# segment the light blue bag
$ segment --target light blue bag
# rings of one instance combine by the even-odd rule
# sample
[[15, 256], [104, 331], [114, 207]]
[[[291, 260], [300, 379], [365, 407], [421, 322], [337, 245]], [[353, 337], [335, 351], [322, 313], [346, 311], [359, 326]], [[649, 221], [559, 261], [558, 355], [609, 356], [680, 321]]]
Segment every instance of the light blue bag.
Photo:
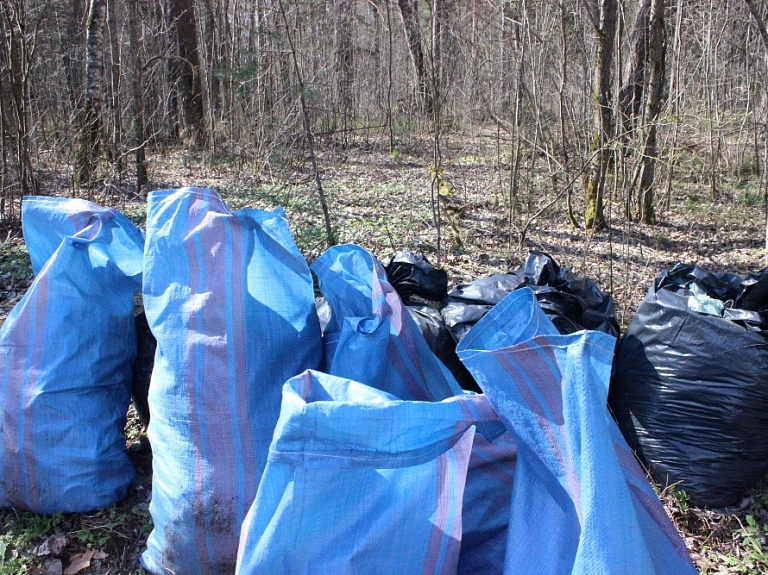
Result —
[[149, 399], [151, 418], [147, 433], [153, 449], [153, 493], [150, 510], [154, 523], [141, 564], [156, 575], [230, 574], [234, 572], [240, 527], [256, 493], [279, 412], [282, 386], [288, 378], [320, 365], [322, 344], [310, 272], [290, 233], [283, 211], [268, 212], [246, 209], [231, 213], [214, 191], [188, 188], [149, 194], [146, 247], [144, 257], [144, 303], [148, 321], [158, 343]]
[[[383, 266], [369, 252], [357, 246], [345, 245], [331, 248], [313, 264], [312, 269], [317, 275], [321, 289], [331, 308], [331, 319], [325, 332], [325, 368], [330, 374], [353, 380], [392, 394], [402, 400], [438, 401], [464, 393], [452, 375], [434, 355], [398, 295], [388, 281]], [[473, 444], [464, 498], [463, 529], [458, 571], [462, 574], [501, 572], [505, 553], [514, 468], [517, 450], [513, 439], [498, 422], [482, 424]]]
[[453, 397], [441, 402], [401, 401], [391, 395], [356, 382], [310, 371], [288, 381], [283, 389], [283, 403], [267, 465], [255, 501], [244, 524], [238, 558], [237, 575], [364, 575], [455, 574], [462, 528], [461, 508], [463, 492], [475, 423], [498, 419], [483, 395]]
[[508, 296], [477, 324], [460, 344], [457, 351], [518, 443], [519, 448], [504, 569], [505, 574], [535, 573], [539, 575], [683, 575], [696, 573], [684, 545], [622, 437], [606, 406], [615, 338], [600, 332], [580, 332], [562, 337], [540, 309], [531, 290], [523, 289]]
[[375, 257], [361, 247], [349, 244], [332, 247], [312, 264], [311, 269], [317, 275], [320, 287], [331, 309], [331, 318], [324, 334], [324, 372], [360, 382], [392, 394], [402, 400], [437, 401], [464, 393], [453, 376], [433, 354], [397, 293], [388, 281], [385, 270]]
[[135, 472], [125, 452], [124, 430], [132, 380], [131, 365], [136, 353], [133, 299], [141, 284], [143, 237], [137, 228], [119, 212], [83, 200], [43, 197], [25, 197], [22, 206], [23, 231], [36, 277], [32, 285], [0, 329], [0, 507], [11, 506], [48, 514], [59, 512], [83, 512], [107, 506], [126, 494]]

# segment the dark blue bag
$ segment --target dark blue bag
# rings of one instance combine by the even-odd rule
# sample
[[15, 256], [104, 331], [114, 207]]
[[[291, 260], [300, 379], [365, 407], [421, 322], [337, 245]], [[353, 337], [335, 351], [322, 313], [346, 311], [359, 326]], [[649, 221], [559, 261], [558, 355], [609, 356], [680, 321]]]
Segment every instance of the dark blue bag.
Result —
[[125, 452], [124, 430], [132, 380], [131, 367], [136, 351], [133, 299], [141, 284], [143, 237], [137, 228], [119, 212], [81, 200], [29, 197], [22, 204], [23, 230], [36, 278], [0, 330], [0, 504], [47, 514], [58, 512], [85, 512], [105, 506], [125, 496], [135, 473]]
[[155, 525], [141, 560], [144, 567], [154, 574], [225, 574], [234, 572], [241, 524], [255, 496], [279, 413], [282, 387], [287, 379], [320, 364], [322, 346], [310, 272], [290, 233], [283, 210], [269, 212], [247, 209], [232, 213], [211, 190], [185, 188], [152, 193], [149, 197], [145, 258], [144, 301], [147, 319], [158, 342], [149, 398], [151, 418], [147, 433], [153, 449], [153, 492], [150, 510]]

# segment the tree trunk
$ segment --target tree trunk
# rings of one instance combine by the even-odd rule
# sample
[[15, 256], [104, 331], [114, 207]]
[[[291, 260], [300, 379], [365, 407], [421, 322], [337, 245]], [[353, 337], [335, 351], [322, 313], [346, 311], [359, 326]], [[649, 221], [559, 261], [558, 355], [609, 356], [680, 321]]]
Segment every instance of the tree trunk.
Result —
[[206, 144], [206, 133], [204, 127], [204, 113], [201, 80], [201, 70], [197, 36], [197, 26], [193, 0], [172, 0], [170, 4], [170, 15], [176, 44], [177, 54], [182, 63], [179, 76], [179, 89], [186, 135], [191, 138], [195, 146], [203, 148]]
[[657, 152], [657, 130], [656, 121], [660, 112], [663, 101], [665, 73], [666, 39], [665, 17], [666, 5], [666, 0], [652, 0], [650, 11], [648, 53], [648, 84], [644, 123], [646, 132], [641, 166], [640, 189], [640, 219], [644, 224], [655, 224], [655, 216], [653, 206], [655, 171], [655, 167]]
[[118, 35], [116, 14], [117, 4], [116, 0], [109, 0], [107, 7], [107, 20], [110, 45], [110, 71], [109, 98], [112, 115], [112, 147], [110, 153], [113, 169], [113, 176], [120, 180], [123, 172], [122, 145], [122, 120], [120, 98], [120, 82], [121, 76], [120, 49], [118, 43]]
[[336, 65], [338, 70], [336, 75], [337, 83], [338, 105], [342, 123], [342, 139], [345, 149], [348, 144], [348, 131], [352, 124], [353, 108], [352, 88], [354, 77], [352, 31], [352, 16], [353, 4], [352, 0], [336, 0]]
[[82, 80], [81, 69], [73, 56], [76, 46], [80, 46], [82, 41], [81, 35], [83, 31], [79, 28], [78, 24], [82, 18], [84, 10], [83, 0], [71, 0], [70, 9], [65, 15], [66, 23], [63, 33], [63, 39], [61, 49], [62, 62], [64, 69], [69, 100], [73, 110], [79, 110], [82, 104], [81, 100]]
[[142, 188], [147, 185], [148, 179], [145, 158], [145, 113], [143, 93], [143, 63], [141, 58], [138, 9], [138, 0], [129, 0], [128, 7], [130, 38], [130, 56], [133, 66], [131, 89], [133, 103], [134, 137], [135, 160], [137, 193], [141, 193]]
[[623, 125], [627, 136], [635, 126], [637, 119], [640, 114], [645, 87], [648, 81], [649, 26], [652, 0], [641, 0], [631, 37], [631, 54], [627, 68], [624, 85], [620, 88], [619, 102]]
[[27, 20], [23, 2], [16, 0], [2, 0], [3, 15], [7, 32], [5, 38], [6, 65], [11, 79], [11, 96], [10, 117], [15, 140], [14, 161], [22, 195], [37, 193], [37, 181], [32, 164], [30, 149], [32, 145], [31, 138], [32, 125], [30, 84], [31, 52], [28, 44], [30, 35], [27, 29]]
[[397, 0], [403, 23], [408, 46], [417, 76], [417, 89], [419, 98], [424, 106], [424, 112], [427, 117], [431, 117], [433, 113], [433, 104], [431, 91], [429, 90], [428, 79], [424, 58], [422, 42], [422, 34], [418, 19], [418, 0]]
[[[764, 120], [764, 152], [763, 177], [764, 181], [763, 186], [765, 217], [766, 228], [765, 233], [765, 248], [768, 252], [768, 109], [765, 110], [767, 116]], [[759, 31], [762, 39], [765, 51], [764, 58], [767, 67], [768, 65], [768, 30], [766, 30], [766, 25], [757, 7], [752, 0], [744, 0]], [[766, 99], [768, 99], [768, 88], [764, 88], [766, 91]]]
[[604, 229], [605, 223], [603, 208], [604, 187], [612, 156], [612, 152], [609, 146], [614, 130], [613, 112], [611, 106], [611, 72], [613, 65], [614, 45], [617, 20], [617, 0], [589, 0], [587, 7], [597, 38], [597, 46], [594, 76], [594, 98], [596, 105], [594, 136], [591, 145], [593, 155], [585, 192], [585, 224], [587, 229]]
[[91, 0], [89, 10], [86, 32], [86, 70], [85, 97], [82, 118], [82, 128], [80, 135], [76, 160], [75, 185], [86, 185], [90, 183], [93, 176], [93, 172], [100, 153], [101, 144], [100, 139], [102, 102], [103, 50], [103, 30], [106, 11], [106, 0]]

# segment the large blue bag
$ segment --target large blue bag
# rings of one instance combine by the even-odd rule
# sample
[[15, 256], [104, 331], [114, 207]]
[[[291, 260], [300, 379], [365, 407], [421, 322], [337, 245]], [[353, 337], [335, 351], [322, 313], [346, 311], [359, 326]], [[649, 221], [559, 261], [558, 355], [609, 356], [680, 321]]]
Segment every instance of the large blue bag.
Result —
[[391, 395], [350, 380], [309, 371], [285, 383], [282, 407], [267, 465], [254, 503], [243, 526], [237, 575], [365, 575], [455, 574], [462, 528], [461, 506], [467, 468], [474, 431], [473, 423], [498, 419], [483, 395], [467, 395], [436, 402], [401, 401]]
[[573, 575], [683, 575], [696, 573], [684, 545], [609, 414], [606, 404], [615, 337], [599, 332], [580, 332], [562, 337], [536, 303], [533, 293], [527, 287], [507, 297], [476, 325], [462, 341], [457, 351], [518, 443], [519, 448], [504, 569], [505, 574]]
[[[345, 245], [331, 248], [313, 263], [312, 268], [331, 309], [331, 318], [325, 333], [325, 368], [330, 374], [353, 380], [389, 393], [402, 400], [438, 401], [464, 393], [452, 375], [431, 351], [411, 316], [387, 278], [384, 268], [369, 252], [357, 246]], [[474, 438], [464, 498], [463, 527], [458, 573], [465, 574], [501, 572], [505, 553], [514, 468], [517, 450], [513, 438], [497, 423], [484, 423]]]
[[121, 213], [86, 201], [60, 198], [26, 197], [22, 205], [23, 229], [35, 276], [33, 284], [0, 329], [0, 507], [11, 506], [48, 514], [59, 512], [85, 512], [105, 506], [125, 496], [135, 473], [125, 452], [124, 430], [132, 380], [131, 367], [136, 351], [133, 299], [141, 284], [143, 237], [137, 228]]
[[269, 212], [245, 209], [232, 213], [213, 191], [187, 188], [149, 194], [146, 247], [144, 257], [144, 301], [147, 319], [158, 342], [149, 398], [151, 418], [147, 433], [153, 450], [153, 493], [150, 510], [155, 525], [141, 559], [143, 567], [158, 575], [232, 574], [235, 566], [240, 527], [256, 493], [279, 412], [282, 386], [290, 377], [319, 365], [322, 346], [310, 272], [290, 233], [283, 211]]

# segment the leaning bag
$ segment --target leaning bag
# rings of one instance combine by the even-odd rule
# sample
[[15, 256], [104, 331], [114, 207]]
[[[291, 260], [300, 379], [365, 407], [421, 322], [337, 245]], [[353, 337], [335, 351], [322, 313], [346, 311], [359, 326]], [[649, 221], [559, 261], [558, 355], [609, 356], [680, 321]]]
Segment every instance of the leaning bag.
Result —
[[26, 197], [22, 204], [23, 230], [36, 279], [0, 329], [0, 504], [47, 514], [58, 512], [84, 512], [101, 508], [125, 496], [135, 473], [125, 452], [124, 430], [131, 386], [131, 366], [136, 353], [133, 299], [141, 284], [143, 237], [137, 228], [119, 212], [86, 201], [60, 198]]
[[519, 450], [512, 499], [504, 574], [535, 573], [539, 575], [680, 575], [696, 573], [684, 545], [609, 414], [606, 404], [615, 337], [601, 332], [583, 332], [560, 336], [551, 320], [543, 313], [530, 289], [524, 288], [507, 297], [477, 324], [461, 342], [457, 351], [518, 443]]
[[317, 275], [320, 287], [331, 309], [331, 318], [324, 334], [325, 347], [324, 366], [327, 373], [360, 382], [394, 395], [400, 399], [424, 401], [438, 401], [463, 392], [453, 376], [432, 352], [400, 297], [389, 282], [383, 266], [372, 254], [358, 246], [349, 244], [332, 247], [312, 264], [312, 271]]
[[148, 322], [158, 342], [148, 401], [151, 417], [147, 433], [153, 449], [153, 491], [150, 511], [155, 525], [141, 559], [143, 567], [157, 575], [230, 574], [234, 571], [240, 526], [256, 493], [279, 412], [282, 384], [289, 378], [320, 363], [321, 339], [309, 270], [292, 239], [282, 210], [269, 212], [246, 209], [232, 213], [213, 191], [189, 188], [151, 193], [149, 199], [145, 258], [144, 303]]

